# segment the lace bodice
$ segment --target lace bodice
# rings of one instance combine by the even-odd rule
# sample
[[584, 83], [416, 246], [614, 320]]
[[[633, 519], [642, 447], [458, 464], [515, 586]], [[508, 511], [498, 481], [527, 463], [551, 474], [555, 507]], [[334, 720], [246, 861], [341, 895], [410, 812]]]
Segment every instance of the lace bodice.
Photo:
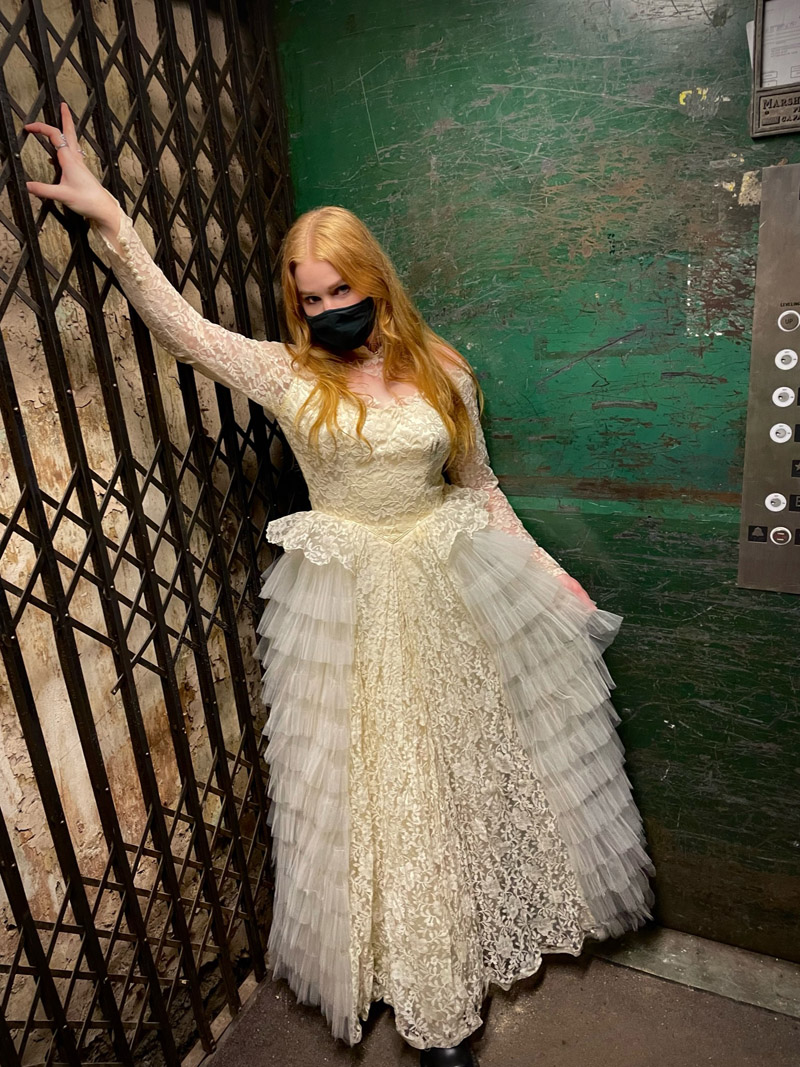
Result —
[[[361, 392], [369, 409], [363, 431], [374, 451], [354, 434], [359, 408], [347, 398], [341, 402], [338, 421], [345, 433], [337, 435], [337, 444], [323, 427], [319, 437], [320, 451], [311, 448], [304, 432], [314, 416], [308, 411], [297, 428], [293, 418], [314, 384], [294, 369], [291, 352], [284, 343], [251, 339], [207, 320], [182, 297], [156, 265], [133, 226], [132, 220], [121, 208], [116, 242], [108, 239], [93, 221], [91, 227], [98, 240], [100, 255], [114, 271], [127, 298], [165, 351], [220, 383], [239, 390], [271, 411], [279, 422], [306, 479], [312, 508], [363, 523], [389, 525], [401, 531], [429, 513], [443, 500], [447, 483], [442, 470], [449, 448], [448, 435], [439, 415], [420, 394], [396, 397], [387, 404]], [[450, 372], [470, 414], [476, 433], [475, 448], [447, 471], [450, 483], [485, 491], [490, 525], [530, 541], [532, 554], [553, 574], [567, 573], [529, 534], [506, 498], [491, 467], [479, 418], [477, 400], [468, 372], [451, 367]], [[367, 374], [382, 374], [381, 352], [360, 365]]]

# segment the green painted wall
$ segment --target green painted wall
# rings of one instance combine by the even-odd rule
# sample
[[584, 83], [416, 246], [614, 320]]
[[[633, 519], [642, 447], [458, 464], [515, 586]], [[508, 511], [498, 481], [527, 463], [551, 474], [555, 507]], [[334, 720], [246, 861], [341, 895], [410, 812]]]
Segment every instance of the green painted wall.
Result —
[[761, 167], [800, 160], [800, 137], [751, 141], [747, 129], [750, 76], [744, 25], [753, 10], [750, 0], [538, 0], [407, 0], [402, 5], [384, 0], [278, 0], [277, 13], [297, 210], [334, 202], [358, 212], [383, 242], [428, 321], [473, 361], [487, 396], [487, 438], [495, 470], [527, 528], [605, 607], [626, 617], [608, 657], [629, 768], [658, 871], [658, 919], [665, 925], [788, 958], [800, 959], [800, 734], [796, 667], [800, 602], [797, 597], [736, 588], [737, 543]]

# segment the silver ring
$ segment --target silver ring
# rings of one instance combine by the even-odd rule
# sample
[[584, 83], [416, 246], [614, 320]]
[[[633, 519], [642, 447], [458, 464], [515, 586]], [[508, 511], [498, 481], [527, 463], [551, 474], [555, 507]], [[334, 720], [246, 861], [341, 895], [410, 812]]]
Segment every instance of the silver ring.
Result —
[[[65, 136], [62, 133], [62, 139], [60, 143], [56, 146], [58, 151], [59, 150], [64, 147], [68, 147], [68, 143]], [[85, 157], [85, 152], [79, 148], [75, 150], [81, 155]]]

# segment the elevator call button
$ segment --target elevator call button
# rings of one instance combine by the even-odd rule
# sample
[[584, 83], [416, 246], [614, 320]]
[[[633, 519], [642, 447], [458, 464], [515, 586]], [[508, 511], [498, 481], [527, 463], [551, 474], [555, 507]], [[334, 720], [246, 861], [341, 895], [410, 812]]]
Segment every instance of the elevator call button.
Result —
[[772, 440], [778, 443], [782, 443], [791, 440], [792, 436], [792, 427], [784, 423], [779, 423], [772, 426], [770, 430], [770, 436]]
[[798, 356], [797, 352], [789, 348], [785, 348], [778, 352], [775, 357], [775, 363], [778, 368], [782, 370], [791, 370], [798, 364]]
[[800, 314], [796, 311], [785, 311], [778, 317], [778, 324], [781, 330], [788, 332], [796, 330], [800, 324]]
[[792, 540], [792, 535], [790, 530], [785, 527], [775, 527], [770, 533], [770, 540], [777, 545], [783, 545], [790, 544]]
[[770, 511], [775, 512], [785, 509], [787, 503], [787, 499], [783, 494], [777, 493], [771, 493], [765, 500], [765, 505]]
[[785, 386], [781, 386], [774, 391], [772, 395], [773, 402], [778, 406], [785, 407], [794, 403], [795, 399], [795, 395], [794, 390]]

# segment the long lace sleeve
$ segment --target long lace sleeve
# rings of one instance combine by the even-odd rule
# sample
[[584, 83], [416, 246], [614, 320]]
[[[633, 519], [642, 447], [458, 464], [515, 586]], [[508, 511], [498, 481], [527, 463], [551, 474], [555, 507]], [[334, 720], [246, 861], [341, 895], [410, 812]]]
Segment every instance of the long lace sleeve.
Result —
[[491, 526], [531, 542], [533, 557], [553, 575], [568, 574], [532, 537], [514, 511], [499, 485], [498, 480], [490, 465], [487, 448], [480, 420], [477, 398], [472, 380], [466, 371], [459, 369], [450, 372], [466, 406], [475, 430], [475, 445], [468, 455], [463, 455], [448, 468], [448, 476], [452, 484], [485, 490], [487, 494]]
[[120, 219], [115, 246], [92, 219], [90, 226], [97, 239], [101, 257], [113, 270], [126, 296], [161, 346], [175, 358], [192, 366], [214, 380], [242, 392], [274, 413], [278, 411], [283, 396], [293, 377], [290, 352], [283, 343], [253, 339], [229, 330], [204, 318], [172, 285], [153, 260], [135, 230], [131, 219], [114, 198], [119, 208]]

